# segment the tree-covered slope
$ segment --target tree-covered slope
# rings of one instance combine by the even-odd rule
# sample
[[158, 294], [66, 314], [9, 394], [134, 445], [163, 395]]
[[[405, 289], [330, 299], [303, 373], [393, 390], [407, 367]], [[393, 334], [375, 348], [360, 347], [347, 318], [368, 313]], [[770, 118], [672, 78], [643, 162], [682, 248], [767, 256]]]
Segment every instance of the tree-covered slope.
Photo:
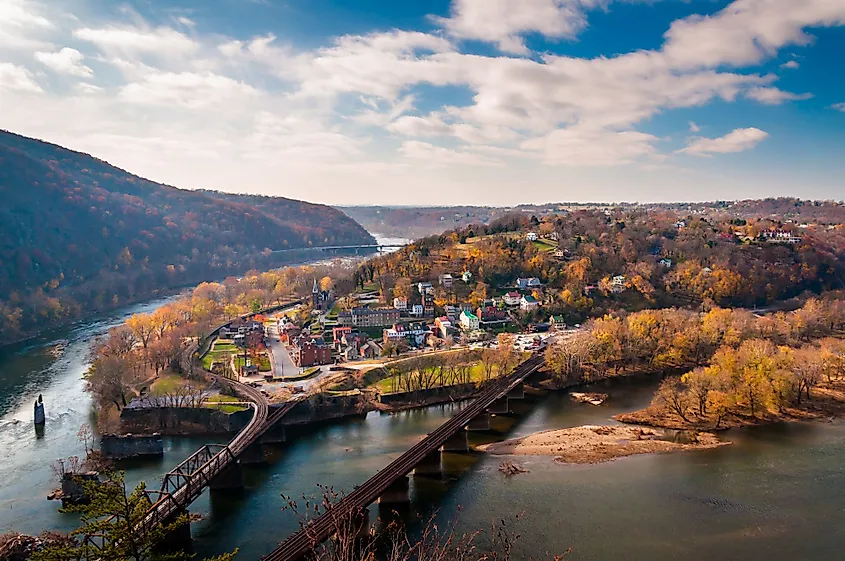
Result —
[[371, 236], [356, 222], [334, 208], [289, 199], [185, 190], [142, 179], [94, 157], [0, 130], [0, 342], [139, 297], [152, 291], [273, 264], [269, 250], [374, 242]]

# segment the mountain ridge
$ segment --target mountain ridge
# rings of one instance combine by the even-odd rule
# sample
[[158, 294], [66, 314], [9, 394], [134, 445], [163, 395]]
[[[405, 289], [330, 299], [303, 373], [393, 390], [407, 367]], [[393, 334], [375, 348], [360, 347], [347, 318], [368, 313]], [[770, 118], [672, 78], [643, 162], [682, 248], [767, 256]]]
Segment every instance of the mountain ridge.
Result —
[[134, 300], [144, 294], [281, 263], [271, 250], [374, 243], [374, 239], [361, 225], [333, 207], [284, 198], [182, 189], [142, 178], [86, 153], [0, 130], [0, 259], [5, 264], [0, 270], [0, 342], [5, 342]]

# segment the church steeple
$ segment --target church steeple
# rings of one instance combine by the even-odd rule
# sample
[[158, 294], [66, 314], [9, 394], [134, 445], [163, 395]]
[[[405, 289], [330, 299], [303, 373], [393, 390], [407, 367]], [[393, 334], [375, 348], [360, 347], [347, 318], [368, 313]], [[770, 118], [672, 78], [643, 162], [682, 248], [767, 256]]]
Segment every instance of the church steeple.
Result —
[[313, 283], [312, 293], [316, 294], [317, 293], [319, 292], [318, 284], [317, 283], [316, 278], [314, 278]]

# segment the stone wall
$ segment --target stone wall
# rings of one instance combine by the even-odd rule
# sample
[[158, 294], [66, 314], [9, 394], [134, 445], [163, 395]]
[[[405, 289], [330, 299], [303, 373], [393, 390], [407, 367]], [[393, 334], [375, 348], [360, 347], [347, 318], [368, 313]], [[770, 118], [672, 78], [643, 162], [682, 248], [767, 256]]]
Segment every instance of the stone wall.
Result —
[[279, 421], [282, 425], [296, 425], [363, 414], [372, 409], [368, 400], [364, 395], [336, 396], [317, 395], [300, 402]]
[[164, 452], [162, 439], [160, 434], [156, 433], [149, 435], [135, 435], [131, 434], [123, 435], [102, 435], [100, 442], [100, 448], [101, 452], [106, 458], [115, 459], [120, 459], [133, 457], [156, 456], [162, 456]]
[[405, 403], [427, 403], [435, 400], [439, 400], [470, 397], [476, 393], [478, 387], [473, 383], [433, 388], [426, 390], [421, 390], [410, 392], [403, 392], [388, 394], [383, 394], [379, 396], [379, 402], [383, 404], [390, 405]]
[[251, 409], [234, 413], [227, 413], [210, 408], [153, 407], [125, 409], [121, 412], [121, 428], [123, 433], [147, 434], [154, 433], [169, 435], [216, 434], [229, 434], [238, 432], [248, 424], [253, 414]]

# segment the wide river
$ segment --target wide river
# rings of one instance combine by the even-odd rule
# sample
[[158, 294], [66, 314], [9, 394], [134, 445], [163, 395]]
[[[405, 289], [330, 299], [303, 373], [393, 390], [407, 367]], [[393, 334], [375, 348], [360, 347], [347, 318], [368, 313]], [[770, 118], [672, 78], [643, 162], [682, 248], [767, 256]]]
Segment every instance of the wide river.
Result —
[[[587, 560], [813, 560], [841, 559], [845, 536], [845, 422], [784, 425], [726, 433], [733, 445], [714, 450], [667, 455], [638, 456], [594, 466], [561, 466], [544, 457], [518, 459], [530, 472], [508, 478], [497, 470], [500, 459], [494, 457], [447, 455], [443, 462], [457, 476], [441, 481], [424, 480], [412, 482], [413, 514], [436, 515], [444, 523], [460, 511], [459, 530], [488, 529], [493, 519], [525, 513], [516, 526], [521, 534], [515, 558], [546, 557], [573, 549], [566, 559]], [[198, 554], [209, 555], [240, 548], [239, 559], [257, 559], [299, 526], [293, 514], [283, 510], [282, 494], [297, 498], [319, 492], [318, 484], [349, 490], [375, 473], [461, 407], [450, 404], [390, 415], [374, 413], [305, 430], [274, 450], [267, 466], [245, 467], [247, 489], [239, 496], [202, 494], [190, 510], [203, 518], [192, 526]], [[92, 414], [82, 379], [93, 338], [132, 313], [152, 310], [167, 299], [135, 306], [81, 324], [52, 338], [3, 351], [0, 358], [0, 531], [35, 533], [45, 529], [69, 530], [76, 526], [74, 516], [59, 514], [45, 496], [56, 486], [50, 466], [55, 459], [81, 453], [76, 431]], [[605, 385], [610, 398], [602, 408], [574, 402], [564, 393], [552, 394], [525, 406], [506, 436], [519, 436], [540, 430], [608, 422], [613, 414], [638, 408], [650, 401], [655, 385], [653, 381], [623, 381]], [[167, 439], [163, 460], [123, 463], [128, 479], [157, 487], [162, 474], [206, 441], [198, 438]], [[37, 439], [32, 422], [32, 402], [41, 392], [48, 410], [45, 436]]]

